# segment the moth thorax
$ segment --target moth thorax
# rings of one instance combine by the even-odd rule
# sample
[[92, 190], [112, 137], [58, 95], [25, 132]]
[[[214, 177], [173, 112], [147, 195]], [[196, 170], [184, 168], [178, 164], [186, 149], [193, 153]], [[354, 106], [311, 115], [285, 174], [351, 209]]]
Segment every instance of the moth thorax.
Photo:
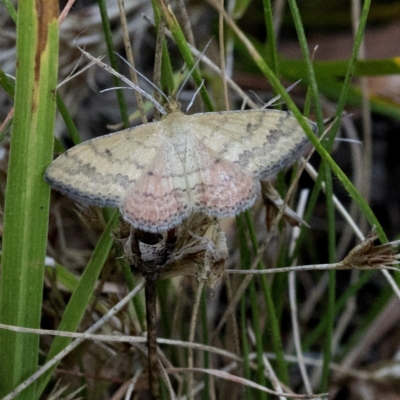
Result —
[[174, 149], [183, 164], [185, 162], [187, 146], [187, 142], [186, 140], [182, 140], [182, 138], [176, 136], [172, 136], [174, 137], [171, 137], [171, 144], [173, 145]]

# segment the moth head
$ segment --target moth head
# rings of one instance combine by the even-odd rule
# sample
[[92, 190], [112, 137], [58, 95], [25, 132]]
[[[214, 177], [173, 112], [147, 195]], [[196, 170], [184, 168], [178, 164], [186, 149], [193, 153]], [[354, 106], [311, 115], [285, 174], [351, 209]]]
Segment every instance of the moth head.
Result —
[[169, 114], [175, 112], [180, 112], [181, 105], [178, 101], [174, 100], [169, 100], [169, 102], [164, 105], [164, 108], [168, 115]]

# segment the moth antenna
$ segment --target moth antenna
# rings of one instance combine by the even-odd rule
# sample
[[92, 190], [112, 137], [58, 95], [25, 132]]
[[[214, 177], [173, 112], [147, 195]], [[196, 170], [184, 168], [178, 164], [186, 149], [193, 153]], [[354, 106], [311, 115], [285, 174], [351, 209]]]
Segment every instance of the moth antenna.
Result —
[[144, 97], [148, 100], [159, 110], [161, 114], [166, 115], [167, 113], [161, 104], [156, 101], [153, 97], [138, 86], [106, 64], [102, 62], [98, 59], [94, 57], [84, 50], [78, 46], [79, 49], [85, 56], [110, 73], [119, 78], [129, 86], [140, 93]]
[[189, 104], [186, 109], [186, 113], [187, 113], [193, 104], [196, 97], [199, 92], [204, 84], [204, 79], [203, 79], [200, 85], [193, 96]]
[[272, 105], [274, 105], [281, 97], [281, 95], [278, 95], [274, 97], [262, 106], [261, 109], [264, 110], [266, 109]]
[[122, 87], [112, 87], [101, 90], [100, 93], [103, 93], [109, 91], [124, 89], [131, 89], [135, 90], [134, 89], [129, 87], [125, 87], [121, 86]]
[[364, 143], [360, 140], [348, 138], [334, 138], [335, 142], [345, 142], [355, 144], [361, 145]]
[[[71, 71], [68, 75], [67, 79], [74, 75], [83, 59], [83, 54], [81, 54], [78, 61], [77, 61], [75, 65]], [[90, 63], [89, 64], [89, 65], [93, 65], [93, 62], [92, 62]]]
[[288, 92], [288, 93], [296, 86], [301, 82], [301, 79], [299, 79], [287, 88], [286, 87], [286, 92]]
[[190, 70], [188, 75], [182, 84], [177, 94], [176, 99], [178, 101], [180, 94], [187, 82], [192, 75], [193, 72], [196, 68], [201, 60], [202, 56], [204, 55], [210, 44], [213, 39], [210, 39], [194, 65], [191, 70]]
[[67, 78], [66, 78], [56, 86], [56, 90], [60, 90], [58, 89], [69, 81], [75, 78], [79, 75], [81, 74], [95, 64], [95, 62], [91, 61], [86, 65], [82, 67], [79, 71], [75, 72], [77, 70], [79, 62], [74, 68]]
[[245, 109], [247, 102], [246, 98], [244, 98], [242, 102], [242, 104], [240, 110], [243, 111]]
[[176, 93], [178, 92], [181, 86], [181, 81], [182, 83], [185, 79], [185, 75], [186, 63], [183, 63], [176, 80], [177, 85], [175, 85], [170, 97], [174, 99], [177, 99]]
[[[278, 95], [276, 96], [265, 104], [263, 106], [261, 109], [265, 109], [269, 107], [269, 106], [273, 104], [281, 98], [281, 95]], [[290, 85], [287, 89], [286, 87], [286, 91], [289, 93], [300, 81], [301, 83], [301, 79]]]
[[266, 103], [264, 103], [264, 101], [252, 90], [249, 91], [256, 97], [256, 99], [262, 103], [263, 103], [263, 107], [262, 105], [261, 110], [263, 110], [267, 108], [271, 105], [273, 104], [276, 105], [283, 104], [281, 103], [276, 103], [276, 101], [280, 99], [281, 96], [279, 95], [276, 96], [270, 100]]
[[253, 95], [260, 103], [265, 104], [264, 102], [258, 95], [255, 91], [251, 90], [248, 91], [253, 94]]
[[169, 104], [169, 100], [168, 97], [164, 94], [160, 88], [159, 88], [150, 80], [143, 74], [133, 66], [124, 58], [122, 56], [115, 52], [116, 55], [123, 61], [132, 69], [141, 77], [155, 89]]

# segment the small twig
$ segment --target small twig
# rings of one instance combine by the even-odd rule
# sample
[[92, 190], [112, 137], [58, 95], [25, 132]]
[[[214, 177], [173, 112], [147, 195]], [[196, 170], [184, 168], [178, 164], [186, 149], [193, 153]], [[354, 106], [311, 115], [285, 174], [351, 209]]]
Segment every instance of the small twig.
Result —
[[148, 376], [149, 388], [152, 400], [157, 400], [160, 398], [159, 383], [159, 369], [157, 351], [157, 336], [156, 299], [156, 277], [148, 275], [146, 278], [145, 292], [146, 304], [147, 328], [148, 363]]
[[390, 270], [400, 272], [399, 268], [387, 266], [380, 266], [370, 267], [366, 266], [362, 267], [354, 267], [348, 266], [344, 267], [342, 263], [334, 263], [330, 264], [320, 264], [299, 266], [283, 267], [279, 268], [275, 268], [260, 270], [244, 270], [228, 269], [224, 271], [230, 274], [253, 275], [272, 274], [282, 272], [296, 272], [312, 270], [348, 270], [353, 268], [357, 268], [359, 270], [370, 270], [374, 269], [379, 270]]
[[[204, 287], [204, 283], [200, 280], [196, 293], [195, 302], [193, 307], [192, 318], [191, 316], [189, 335], [189, 342], [194, 342], [196, 322], [197, 322], [197, 317], [200, 304], [201, 297]], [[190, 400], [194, 400], [194, 380], [193, 373], [189, 373], [188, 380], [188, 396]], [[193, 368], [194, 364], [193, 353], [193, 349], [189, 349], [188, 364], [189, 368]]]
[[[309, 399], [323, 397], [327, 397], [327, 393], [311, 395], [305, 394], [299, 394], [285, 393], [274, 391], [247, 379], [240, 377], [231, 374], [221, 370], [213, 369], [194, 368], [190, 371], [197, 372], [206, 373], [211, 375], [237, 383], [245, 385], [264, 392], [279, 396], [285, 396], [296, 399]], [[189, 372], [189, 368], [173, 368], [171, 369], [167, 369], [167, 372]]]
[[[153, 82], [155, 86], [161, 89], [161, 81], [162, 59], [163, 45], [165, 41], [165, 31], [166, 23], [164, 18], [161, 14], [158, 28], [155, 53], [154, 61]], [[160, 112], [156, 109], [154, 119], [159, 121], [161, 118]], [[160, 102], [161, 98], [158, 92], [154, 93], [156, 101]]]
[[[245, 99], [246, 103], [251, 107], [255, 109], [259, 108], [258, 106], [229, 76], [226, 76], [226, 80], [231, 89], [239, 95], [243, 99]], [[221, 69], [216, 65], [208, 58], [204, 56], [200, 59], [204, 63], [212, 70], [217, 74], [221, 76]], [[200, 57], [202, 53], [194, 47], [188, 43], [188, 46], [192, 54], [197, 57]], [[167, 29], [165, 29], [166, 36], [172, 39], [172, 33]], [[149, 17], [145, 16], [144, 17], [150, 24], [154, 25], [154, 21], [152, 21]]]
[[65, 19], [69, 12], [76, 0], [69, 0], [67, 4], [65, 6], [58, 19], [59, 25], [61, 25]]
[[[221, 74], [223, 89], [225, 108], [227, 111], [230, 109], [229, 104], [228, 92], [227, 88], [226, 75], [225, 54], [224, 31], [224, 21], [223, 16], [221, 12], [219, 12], [219, 42], [220, 58], [221, 70]], [[221, 6], [222, 8], [224, 5], [224, 1], [220, 0]]]
[[[238, 325], [238, 321], [235, 314], [231, 313], [229, 320], [229, 331], [231, 331], [231, 335], [233, 343], [232, 347], [237, 354], [241, 354], [241, 349], [242, 349], [241, 345], [239, 329]], [[225, 282], [227, 300], [228, 304], [229, 304], [234, 296], [233, 291], [231, 278], [227, 273], [224, 280]]]
[[[333, 198], [334, 204], [337, 209], [351, 226], [357, 236], [362, 240], [364, 240], [364, 236], [362, 232], [338, 199], [335, 195]], [[392, 288], [396, 296], [400, 299], [400, 290], [396, 283], [393, 279], [391, 275], [385, 270], [390, 270], [399, 271], [399, 269], [385, 265], [381, 266], [378, 265], [373, 268], [382, 270], [383, 275], [388, 282]], [[315, 179], [317, 174], [315, 170], [309, 163], [305, 163], [306, 167], [305, 168], [312, 178]], [[361, 270], [366, 269], [372, 269], [365, 266], [365, 268], [356, 268]], [[321, 182], [321, 187], [324, 191], [324, 182]], [[390, 265], [398, 264], [393, 262]], [[325, 268], [328, 269], [333, 269], [331, 268]]]
[[177, 0], [177, 4], [178, 6], [177, 8], [178, 14], [180, 18], [180, 24], [184, 33], [187, 42], [194, 46], [195, 44], [193, 32], [190, 20], [187, 11], [185, 3], [183, 0]]
[[7, 115], [7, 116], [3, 122], [0, 126], [0, 132], [2, 132], [10, 121], [11, 121], [14, 114], [14, 108], [15, 107], [11, 108]]
[[[75, 68], [74, 69], [68, 77], [67, 77], [55, 87], [57, 92], [60, 88], [62, 86], [71, 80], [75, 78], [79, 75], [81, 74], [92, 66], [96, 64], [97, 63], [93, 61], [91, 62], [90, 62], [75, 73], [74, 72], [77, 68], [79, 64], [79, 61]], [[100, 60], [104, 57], [99, 57], [99, 61]]]
[[[295, 189], [297, 183], [304, 169], [304, 165], [299, 167], [290, 187], [289, 188], [285, 196], [282, 206], [279, 210], [272, 224], [270, 231], [268, 232], [264, 241], [259, 248], [255, 257], [249, 269], [243, 272], [255, 272], [257, 266], [269, 244], [271, 239], [278, 229], [278, 224], [284, 214], [286, 206]], [[234, 297], [227, 308], [218, 325], [212, 334], [212, 338], [214, 338], [222, 328], [225, 323], [227, 318], [235, 309], [252, 278], [252, 275], [247, 275], [237, 290]], [[308, 161], [315, 149], [313, 149], [305, 160]], [[232, 273], [233, 270], [226, 270], [225, 273]], [[234, 270], [234, 273], [241, 273], [240, 270]]]
[[[67, 355], [84, 341], [86, 337], [96, 331], [107, 322], [125, 306], [144, 286], [144, 281], [142, 281], [125, 297], [99, 320], [93, 325], [83, 334], [79, 334], [79, 338], [75, 340], [67, 346], [53, 358], [41, 367], [33, 374], [18, 386], [10, 393], [1, 400], [11, 400], [17, 396], [47, 371], [53, 367]], [[20, 330], [24, 328], [16, 327]]]
[[[130, 70], [130, 76], [132, 81], [135, 85], [139, 86], [138, 78], [135, 69], [135, 64], [130, 41], [127, 19], [126, 18], [126, 13], [124, 4], [124, 0], [118, 0], [118, 4], [120, 13], [121, 26], [123, 34], [123, 38], [125, 50], [129, 64], [133, 67]], [[143, 99], [141, 95], [138, 91], [135, 91], [135, 95], [138, 108], [140, 112], [143, 124], [147, 123], [146, 113], [145, 112], [143, 103]]]
[[376, 269], [381, 270], [390, 277], [389, 283], [391, 282], [395, 292], [399, 297], [399, 290], [390, 274], [386, 270], [392, 270], [400, 273], [400, 269], [394, 266], [400, 264], [400, 255], [392, 249], [399, 246], [399, 241], [397, 241], [375, 246], [373, 241], [377, 240], [377, 236], [373, 232], [362, 242], [351, 250], [345, 258], [340, 262], [328, 264], [320, 264], [304, 266], [286, 267], [262, 270], [226, 270], [226, 272], [240, 274], [247, 273], [254, 274], [278, 272], [287, 272], [305, 270], [330, 270], [334, 269], [341, 270], [355, 269], [362, 270], [369, 270]]
[[[364, 236], [360, 229], [359, 229], [357, 225], [350, 215], [336, 196], [333, 196], [333, 201], [336, 208], [345, 219], [346, 221], [352, 228], [357, 237], [361, 240], [363, 240]], [[305, 169], [312, 179], [316, 180], [318, 175], [317, 171], [314, 168], [311, 164], [306, 162], [302, 159], [301, 159], [305, 166]], [[324, 192], [325, 189], [325, 183], [323, 180], [321, 183], [321, 187]]]
[[284, 0], [277, 0], [274, 2], [273, 13], [274, 29], [277, 43], [278, 45], [281, 28], [283, 18], [285, 9], [285, 5], [286, 1]]
[[144, 97], [150, 101], [161, 113], [161, 114], [166, 115], [166, 111], [164, 109], [154, 98], [154, 97], [149, 94], [142, 89], [127, 78], [106, 64], [100, 61], [101, 60], [92, 56], [92, 55], [81, 48], [78, 49], [87, 57], [101, 67], [113, 75], [119, 78], [129, 86], [140, 93]]
[[[263, 352], [262, 357], [262, 361], [264, 365], [265, 370], [264, 374], [266, 374], [266, 375], [270, 381], [274, 389], [278, 392], [283, 393], [282, 382], [280, 382], [275, 373], [267, 357], [265, 352]], [[256, 346], [256, 340], [254, 330], [252, 326], [248, 324], [247, 331], [247, 332], [253, 346]], [[279, 400], [287, 400], [286, 396], [281, 395], [283, 396], [279, 396]], [[256, 357], [257, 359], [257, 354]]]
[[[307, 372], [304, 360], [301, 343], [300, 331], [298, 319], [298, 312], [296, 290], [296, 277], [295, 272], [290, 272], [288, 277], [289, 293], [289, 297], [293, 334], [293, 338], [297, 356], [299, 360], [298, 364], [306, 391], [309, 395], [313, 393], [311, 384]], [[299, 217], [303, 218], [309, 191], [302, 191], [296, 212]], [[293, 230], [292, 241], [289, 252], [292, 257], [296, 242], [300, 234], [300, 228], [296, 226]], [[293, 263], [296, 263], [297, 259], [293, 259]]]
[[[263, 353], [262, 357], [265, 369], [269, 375], [270, 380], [274, 388], [277, 392], [279, 392], [283, 393], [283, 389], [281, 383], [276, 375], [276, 374], [274, 370], [265, 353]], [[279, 400], [287, 400], [286, 396], [281, 396], [280, 395]]]
[[[361, 187], [359, 189], [364, 199], [368, 202], [370, 201], [371, 193], [372, 149], [373, 145], [372, 134], [372, 123], [370, 97], [370, 93], [368, 83], [368, 78], [364, 76], [359, 78], [361, 93], [362, 130], [363, 134], [362, 170], [362, 177], [363, 179]], [[351, 10], [352, 18], [353, 36], [356, 37], [358, 27], [360, 23], [360, 18], [362, 11], [361, 0], [352, 0], [351, 4], [352, 4]], [[358, 59], [363, 60], [366, 58], [366, 53], [365, 36], [361, 43], [358, 55]], [[367, 225], [367, 219], [363, 217], [360, 223], [361, 230], [365, 232]]]
[[[180, 94], [190, 78], [193, 74], [203, 57], [208, 48], [211, 43], [212, 39], [210, 39], [197, 59], [193, 66], [180, 86], [179, 90], [177, 92], [176, 96], [176, 100], [179, 100]], [[192, 102], [200, 89], [204, 83], [204, 79], [201, 84], [198, 88], [194, 96]]]

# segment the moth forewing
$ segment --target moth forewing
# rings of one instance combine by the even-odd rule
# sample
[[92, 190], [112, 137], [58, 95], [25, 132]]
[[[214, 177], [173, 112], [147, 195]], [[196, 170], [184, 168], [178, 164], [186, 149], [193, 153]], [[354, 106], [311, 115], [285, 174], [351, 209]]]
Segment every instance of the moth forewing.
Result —
[[[125, 219], [135, 227], [150, 232], [165, 231], [178, 225], [193, 212], [200, 212], [219, 218], [236, 215], [252, 205], [256, 196], [259, 179], [265, 179], [293, 163], [309, 144], [307, 137], [295, 118], [291, 113], [275, 110], [257, 110], [222, 112], [184, 115], [173, 102], [168, 108], [169, 114], [160, 121], [125, 130], [87, 141], [69, 150], [54, 161], [46, 170], [45, 179], [55, 189], [80, 202], [102, 206], [118, 207]], [[315, 132], [316, 128], [314, 122], [308, 121]]]

